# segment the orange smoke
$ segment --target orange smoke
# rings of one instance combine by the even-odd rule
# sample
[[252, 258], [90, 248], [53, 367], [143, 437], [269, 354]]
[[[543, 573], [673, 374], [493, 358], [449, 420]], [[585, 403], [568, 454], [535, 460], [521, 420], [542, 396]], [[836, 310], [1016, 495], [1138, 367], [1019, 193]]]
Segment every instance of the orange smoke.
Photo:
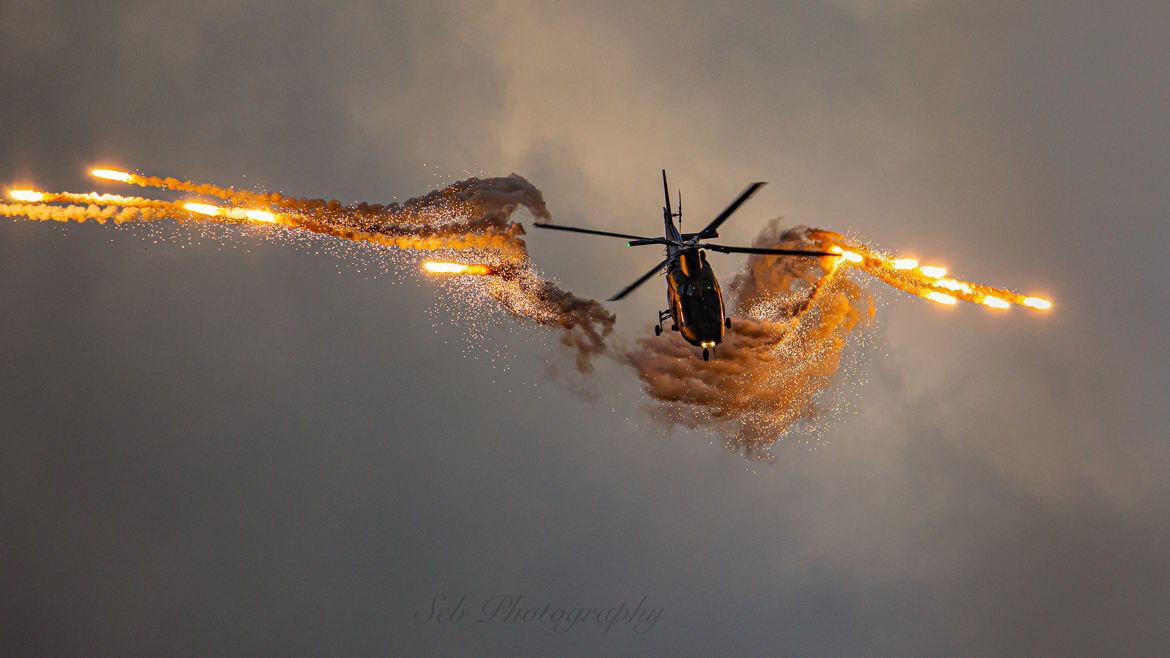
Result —
[[[765, 461], [772, 457], [766, 450], [797, 423], [813, 423], [831, 413], [821, 399], [834, 383], [835, 376], [850, 357], [845, 350], [855, 332], [869, 325], [874, 313], [873, 299], [837, 263], [864, 260], [863, 253], [850, 249], [854, 255], [835, 259], [806, 259], [756, 253], [748, 257], [744, 270], [732, 280], [725, 294], [731, 326], [709, 362], [698, 358], [694, 349], [673, 332], [661, 337], [640, 339], [635, 349], [627, 350], [618, 357], [636, 370], [648, 395], [659, 402], [651, 412], [662, 420], [690, 427], [707, 427], [726, 435], [726, 447]], [[775, 220], [753, 242], [752, 247], [830, 250], [833, 245], [819, 241], [807, 228], [783, 230]]]

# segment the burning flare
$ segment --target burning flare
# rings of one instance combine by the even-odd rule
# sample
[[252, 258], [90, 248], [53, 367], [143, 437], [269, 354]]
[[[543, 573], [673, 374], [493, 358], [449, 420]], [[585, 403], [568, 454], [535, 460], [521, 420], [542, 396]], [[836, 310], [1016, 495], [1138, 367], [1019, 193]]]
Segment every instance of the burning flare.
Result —
[[105, 169], [94, 169], [90, 171], [93, 176], [104, 179], [127, 183], [134, 181], [134, 175], [129, 173], [115, 170]]
[[246, 218], [256, 221], [270, 223], [275, 223], [277, 219], [276, 215], [268, 211], [258, 210], [245, 210], [244, 214]]
[[957, 301], [954, 296], [949, 295], [935, 291], [927, 292], [926, 298], [941, 304], [950, 305], [954, 305]]
[[424, 270], [432, 273], [445, 274], [489, 275], [494, 273], [490, 266], [482, 264], [465, 264], [448, 262], [428, 261], [424, 263]]
[[12, 190], [8, 193], [11, 198], [18, 201], [34, 203], [43, 201], [46, 197], [45, 193], [33, 190], [23, 190]]
[[184, 208], [192, 212], [207, 216], [215, 217], [221, 215], [221, 209], [217, 206], [209, 204], [191, 202], [183, 204]]

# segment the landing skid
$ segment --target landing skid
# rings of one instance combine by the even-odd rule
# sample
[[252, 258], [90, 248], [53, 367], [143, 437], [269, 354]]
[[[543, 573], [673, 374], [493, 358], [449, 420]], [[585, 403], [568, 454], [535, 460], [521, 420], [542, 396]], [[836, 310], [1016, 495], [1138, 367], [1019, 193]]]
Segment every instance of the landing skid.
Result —
[[[673, 318], [672, 311], [670, 310], [663, 311], [659, 311], [658, 316], [658, 322], [655, 326], [654, 330], [656, 336], [661, 336], [663, 329], [663, 321], [668, 318]], [[673, 323], [672, 322], [671, 329], [673, 331], [678, 331], [678, 325]]]

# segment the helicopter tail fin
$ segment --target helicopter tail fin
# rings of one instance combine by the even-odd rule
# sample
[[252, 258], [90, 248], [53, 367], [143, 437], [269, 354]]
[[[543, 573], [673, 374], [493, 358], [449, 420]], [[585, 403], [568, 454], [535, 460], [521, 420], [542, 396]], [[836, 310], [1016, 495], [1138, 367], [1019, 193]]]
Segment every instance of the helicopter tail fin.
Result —
[[674, 223], [674, 218], [678, 216], [681, 225], [681, 193], [679, 199], [679, 208], [677, 212], [672, 210], [666, 173], [665, 168], [662, 171], [665, 204], [663, 210], [665, 232], [664, 234], [666, 238], [676, 240], [680, 239], [679, 234], [679, 229]]

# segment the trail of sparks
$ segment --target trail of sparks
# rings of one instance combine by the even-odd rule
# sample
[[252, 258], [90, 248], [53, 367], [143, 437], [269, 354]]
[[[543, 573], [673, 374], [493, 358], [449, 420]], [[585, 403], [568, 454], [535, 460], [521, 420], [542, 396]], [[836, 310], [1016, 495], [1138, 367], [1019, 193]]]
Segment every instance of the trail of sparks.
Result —
[[948, 306], [963, 300], [1001, 311], [1015, 305], [1041, 310], [1051, 309], [1050, 300], [950, 277], [943, 266], [886, 253], [828, 230], [800, 228], [782, 231], [774, 220], [754, 241], [754, 246], [834, 251], [840, 258], [794, 258], [752, 254], [731, 285], [727, 304], [735, 319], [713, 361], [705, 362], [677, 334], [639, 340], [636, 347], [612, 349], [606, 344], [616, 317], [595, 300], [580, 298], [544, 279], [530, 261], [521, 224], [511, 221], [512, 212], [523, 206], [540, 219], [550, 218], [539, 191], [520, 176], [465, 180], [399, 204], [355, 204], [250, 191], [109, 169], [95, 169], [90, 173], [104, 180], [195, 195], [176, 201], [102, 193], [45, 192], [32, 189], [9, 190], [8, 195], [15, 203], [0, 203], [0, 216], [46, 221], [149, 222], [164, 219], [273, 227], [409, 252], [441, 252], [443, 259], [423, 262], [422, 270], [432, 274], [479, 280], [474, 290], [514, 316], [561, 329], [561, 342], [575, 350], [577, 369], [588, 373], [594, 356], [607, 355], [632, 367], [642, 379], [647, 394], [658, 402], [657, 412], [669, 422], [716, 429], [726, 434], [728, 447], [759, 458], [799, 420], [814, 422], [827, 412], [817, 401], [847, 366], [846, 346], [874, 317], [874, 300], [848, 273], [860, 271], [904, 292]]
[[929, 265], [919, 265], [916, 259], [895, 257], [882, 253], [863, 244], [849, 241], [839, 234], [830, 231], [814, 230], [810, 237], [830, 245], [830, 251], [843, 254], [839, 265], [855, 267], [899, 290], [945, 305], [952, 305], [959, 301], [966, 301], [997, 309], [1007, 309], [1012, 304], [1043, 310], [1051, 309], [1052, 303], [1042, 297], [1028, 296], [1005, 289], [960, 280], [946, 276], [947, 271], [943, 266]]
[[[527, 261], [527, 254], [517, 236], [524, 234], [519, 224], [492, 226], [485, 223], [470, 228], [454, 226], [397, 232], [393, 231], [366, 230], [357, 222], [336, 221], [338, 202], [296, 202], [283, 205], [297, 207], [294, 212], [276, 212], [266, 207], [221, 206], [202, 202], [174, 202], [109, 194], [60, 192], [48, 193], [32, 190], [11, 190], [9, 196], [25, 204], [0, 204], [0, 214], [11, 217], [21, 216], [36, 220], [117, 222], [136, 221], [152, 221], [168, 216], [181, 221], [211, 219], [231, 223], [249, 222], [275, 224], [352, 241], [367, 242], [386, 247], [421, 251], [482, 249], [497, 252], [502, 259], [517, 263]], [[104, 173], [99, 177], [131, 183], [202, 193], [225, 199], [255, 201], [281, 195], [263, 195], [167, 178], [137, 176], [111, 170], [93, 170]], [[43, 205], [55, 202], [70, 203], [65, 206]], [[146, 209], [159, 209], [165, 213], [142, 212]]]
[[104, 180], [212, 197], [226, 203], [210, 203], [203, 199], [171, 201], [97, 193], [47, 193], [34, 190], [11, 190], [8, 196], [22, 203], [0, 204], [0, 215], [38, 220], [115, 222], [152, 221], [168, 217], [180, 222], [189, 221], [272, 226], [407, 252], [450, 252], [481, 259], [485, 262], [452, 264], [450, 274], [478, 275], [486, 281], [480, 292], [513, 315], [562, 330], [561, 341], [575, 350], [578, 369], [589, 371], [592, 357], [605, 351], [605, 338], [611, 333], [615, 317], [594, 300], [580, 298], [541, 277], [528, 257], [522, 224], [510, 221], [514, 211], [523, 207], [539, 218], [549, 218], [541, 193], [521, 176], [464, 180], [403, 203], [345, 205], [340, 202], [247, 191], [166, 177], [151, 176], [111, 169], [94, 169], [90, 173]]

